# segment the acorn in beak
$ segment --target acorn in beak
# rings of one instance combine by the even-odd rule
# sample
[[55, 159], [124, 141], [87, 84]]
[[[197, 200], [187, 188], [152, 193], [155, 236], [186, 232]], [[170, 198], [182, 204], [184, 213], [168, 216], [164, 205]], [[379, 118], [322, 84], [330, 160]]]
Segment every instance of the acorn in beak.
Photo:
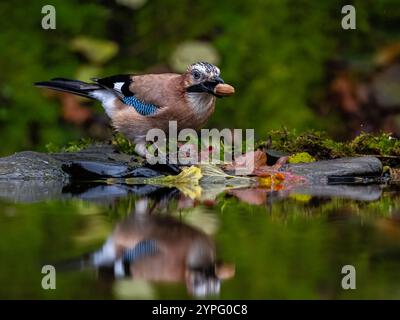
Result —
[[221, 97], [233, 95], [235, 91], [234, 87], [228, 84], [225, 84], [224, 80], [218, 76], [214, 78], [214, 83], [215, 83], [212, 87], [212, 92], [209, 92], [212, 94], [216, 96], [217, 97]]
[[221, 84], [217, 84], [214, 88], [214, 95], [218, 97], [230, 96], [234, 94], [235, 92], [235, 91], [234, 87], [228, 84], [223, 83]]
[[187, 92], [203, 92], [211, 94], [217, 97], [221, 97], [233, 95], [235, 91], [233, 87], [227, 84], [225, 84], [223, 79], [219, 77], [215, 77], [213, 80], [205, 81], [201, 83], [191, 86], [187, 89]]

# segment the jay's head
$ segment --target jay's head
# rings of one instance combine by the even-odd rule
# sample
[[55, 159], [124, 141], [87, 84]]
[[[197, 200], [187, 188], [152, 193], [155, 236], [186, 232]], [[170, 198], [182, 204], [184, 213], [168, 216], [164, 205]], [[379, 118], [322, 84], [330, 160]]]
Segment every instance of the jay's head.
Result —
[[185, 75], [185, 82], [186, 92], [193, 93], [205, 93], [213, 95], [217, 97], [221, 97], [216, 90], [216, 86], [224, 83], [223, 79], [220, 76], [220, 72], [219, 68], [212, 64], [205, 62], [198, 62], [189, 66]]

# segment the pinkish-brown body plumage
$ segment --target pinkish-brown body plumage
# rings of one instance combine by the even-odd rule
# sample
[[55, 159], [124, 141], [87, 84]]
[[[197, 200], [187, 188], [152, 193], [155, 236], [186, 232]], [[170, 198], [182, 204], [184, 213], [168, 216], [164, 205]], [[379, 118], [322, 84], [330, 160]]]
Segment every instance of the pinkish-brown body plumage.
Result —
[[146, 75], [135, 77], [130, 86], [131, 92], [139, 92], [135, 96], [139, 99], [158, 106], [157, 114], [144, 116], [139, 113], [133, 108], [126, 108], [126, 106], [121, 100], [115, 99], [116, 111], [112, 117], [112, 123], [114, 127], [128, 138], [137, 142], [143, 137], [145, 137], [149, 128], [158, 128], [168, 133], [169, 121], [173, 120], [177, 121], [178, 130], [186, 128], [200, 129], [203, 126], [214, 111], [215, 105], [215, 97], [208, 94], [204, 98], [206, 101], [201, 107], [197, 108], [191, 103], [190, 99], [184, 89], [186, 80], [185, 75], [171, 74], [163, 74], [161, 75]]

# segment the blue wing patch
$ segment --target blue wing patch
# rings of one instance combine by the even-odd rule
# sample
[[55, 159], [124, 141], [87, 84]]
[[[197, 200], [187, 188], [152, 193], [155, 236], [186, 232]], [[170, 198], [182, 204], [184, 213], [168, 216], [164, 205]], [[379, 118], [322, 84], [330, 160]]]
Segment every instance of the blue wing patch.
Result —
[[123, 261], [130, 263], [133, 263], [138, 260], [144, 257], [154, 255], [159, 252], [156, 241], [150, 239], [148, 240], [143, 240], [139, 242], [136, 246], [130, 249], [127, 249], [123, 254], [123, 258], [122, 256]]
[[127, 105], [134, 107], [137, 112], [142, 115], [145, 116], [153, 114], [157, 111], [157, 107], [155, 105], [141, 101], [134, 96], [123, 97], [122, 101]]

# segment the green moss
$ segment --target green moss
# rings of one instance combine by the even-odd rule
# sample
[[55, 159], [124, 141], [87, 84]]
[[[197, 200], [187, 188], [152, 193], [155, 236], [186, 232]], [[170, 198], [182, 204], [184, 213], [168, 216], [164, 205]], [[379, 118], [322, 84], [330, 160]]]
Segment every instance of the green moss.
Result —
[[350, 146], [356, 153], [367, 154], [372, 154], [384, 156], [400, 156], [400, 141], [387, 133], [382, 133], [379, 135], [375, 135], [368, 133], [362, 133], [354, 139], [350, 144]]
[[[106, 142], [97, 141], [93, 139], [84, 138], [74, 141], [68, 142], [65, 146], [60, 146], [52, 142], [46, 144], [46, 148], [47, 152], [51, 153], [64, 152], [75, 152], [80, 151], [87, 147], [91, 145], [98, 144], [103, 144]], [[118, 152], [131, 155], [135, 153], [134, 149], [135, 145], [130, 141], [122, 135], [117, 133], [113, 136], [112, 140], [107, 142], [112, 144]]]
[[47, 152], [51, 153], [64, 152], [76, 152], [86, 148], [91, 145], [109, 143], [113, 145], [118, 152], [131, 155], [136, 154], [134, 150], [135, 145], [121, 134], [115, 133], [110, 141], [104, 142], [106, 141], [97, 141], [93, 139], [85, 138], [80, 139], [75, 141], [69, 141], [66, 145], [62, 146], [56, 144], [52, 142], [46, 144], [46, 148]]
[[378, 134], [362, 133], [351, 141], [345, 142], [341, 142], [335, 141], [328, 137], [326, 133], [312, 130], [299, 133], [295, 130], [288, 130], [284, 128], [279, 130], [274, 130], [269, 133], [268, 142], [258, 144], [257, 147], [269, 148], [283, 151], [291, 154], [302, 153], [307, 153], [317, 160], [330, 159], [342, 157], [366, 155], [374, 155], [381, 159], [384, 165], [396, 166], [400, 166], [400, 141], [389, 134], [385, 133]]
[[[290, 131], [285, 128], [278, 130], [274, 130], [269, 133], [267, 142], [256, 143], [255, 149], [262, 148], [280, 150], [293, 155], [289, 159], [289, 163], [298, 163], [352, 156], [371, 155], [378, 156], [384, 165], [394, 167], [400, 167], [400, 140], [393, 137], [389, 134], [385, 133], [377, 134], [362, 133], [351, 141], [345, 142], [337, 142], [328, 137], [326, 133], [313, 130], [299, 133], [295, 130]], [[62, 147], [58, 146], [53, 143], [48, 143], [46, 146], [47, 151], [51, 153], [58, 152], [74, 152], [79, 151], [97, 142], [92, 139], [84, 139], [73, 141]], [[121, 134], [117, 133], [112, 138], [111, 143], [119, 152], [131, 155], [135, 154], [134, 149], [135, 145]], [[223, 154], [224, 145], [221, 145], [221, 153]]]
[[59, 146], [56, 144], [52, 142], [46, 144], [46, 148], [47, 152], [51, 153], [64, 152], [77, 152], [82, 150], [90, 145], [95, 144], [95, 140], [87, 138], [82, 138], [82, 139], [75, 141], [68, 142], [67, 145], [63, 146]]
[[290, 131], [285, 128], [283, 129], [270, 131], [268, 147], [275, 149], [284, 151], [293, 154], [301, 152], [307, 152], [318, 160], [323, 159], [329, 159], [353, 155], [354, 153], [348, 145], [344, 143], [334, 141], [328, 137], [326, 133], [312, 130], [300, 133], [295, 130]]
[[119, 133], [115, 133], [111, 142], [112, 144], [119, 152], [132, 155], [133, 154], [135, 154], [134, 148], [135, 146], [132, 142]]
[[316, 161], [314, 157], [312, 157], [309, 153], [305, 152], [299, 152], [301, 153], [297, 153], [289, 157], [288, 162], [293, 164], [298, 163], [305, 163], [314, 162]]

